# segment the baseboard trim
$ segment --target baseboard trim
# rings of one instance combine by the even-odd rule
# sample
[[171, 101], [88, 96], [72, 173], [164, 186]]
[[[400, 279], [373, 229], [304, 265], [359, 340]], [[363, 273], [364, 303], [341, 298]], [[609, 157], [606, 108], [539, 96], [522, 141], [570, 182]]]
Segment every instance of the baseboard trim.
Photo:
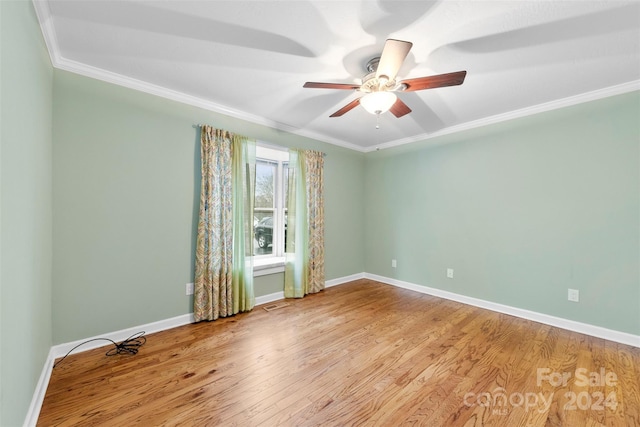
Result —
[[[143, 331], [147, 334], [158, 332], [189, 324], [195, 322], [193, 313], [189, 313], [171, 318], [121, 330], [103, 334], [96, 336], [67, 343], [56, 345], [52, 347], [54, 359], [63, 356], [74, 347], [88, 340], [99, 338], [107, 338], [119, 343], [124, 340], [139, 332]], [[81, 347], [78, 352], [86, 351], [108, 345], [105, 341], [93, 341]]]
[[51, 375], [55, 358], [53, 355], [53, 346], [49, 352], [37, 384], [27, 413], [22, 427], [34, 427], [36, 426], [39, 415], [45, 396], [48, 385]]
[[325, 288], [331, 287], [339, 285], [357, 280], [365, 278], [366, 273], [362, 272], [363, 273], [359, 273], [339, 278], [326, 281], [325, 282]]
[[[116, 342], [120, 342], [139, 332], [152, 333], [158, 332], [193, 323], [195, 322], [193, 312], [184, 315], [104, 334], [75, 341], [52, 346], [50, 350], [34, 392], [30, 406], [23, 425], [25, 427], [31, 427], [36, 425], [46, 392], [54, 364], [56, 359], [65, 355], [76, 346], [86, 341], [97, 338], [107, 338]], [[331, 287], [357, 280], [365, 277], [365, 272], [326, 281], [324, 287]], [[283, 292], [277, 292], [267, 295], [256, 297], [256, 305], [261, 305], [285, 298]], [[76, 350], [80, 352], [86, 351], [108, 345], [105, 341], [91, 341]]]
[[[53, 346], [51, 350], [54, 360], [59, 357], [63, 356], [77, 345], [89, 340], [99, 338], [108, 338], [116, 342], [124, 340], [139, 332], [154, 333], [170, 329], [192, 323], [195, 321], [193, 313], [189, 313], [171, 318], [121, 330]], [[365, 272], [325, 281], [325, 287], [331, 287], [357, 280], [365, 277]], [[256, 297], [256, 305], [260, 305], [284, 298], [284, 292], [278, 292], [267, 295]], [[82, 351], [86, 351], [108, 345], [103, 341], [91, 341], [77, 350]]]
[[[54, 364], [56, 359], [65, 355], [76, 346], [86, 341], [97, 338], [107, 338], [117, 342], [122, 341], [139, 332], [153, 333], [189, 324], [194, 322], [194, 315], [191, 313], [135, 327], [129, 328], [63, 344], [52, 346], [44, 366], [38, 382], [24, 423], [24, 427], [30, 427], [36, 425], [46, 392]], [[79, 348], [77, 352], [82, 352], [108, 345], [108, 342], [102, 340], [90, 342]]]
[[498, 312], [564, 329], [640, 348], [640, 336], [566, 319], [515, 307], [505, 305], [429, 287], [369, 273], [365, 273], [364, 276], [369, 279], [405, 289], [446, 299]]
[[279, 291], [281, 292], [277, 292], [270, 294], [262, 296], [256, 297], [255, 301], [255, 305], [257, 306], [266, 304], [275, 301], [284, 299], [284, 291]]
[[[325, 281], [325, 287], [337, 286], [346, 283], [365, 278], [409, 290], [442, 298], [502, 313], [568, 330], [585, 334], [640, 348], [640, 336], [535, 312], [462, 295], [438, 289], [364, 272]], [[63, 356], [77, 345], [95, 338], [108, 338], [116, 342], [120, 342], [141, 331], [148, 333], [159, 332], [195, 322], [193, 314], [189, 313], [184, 315], [125, 329], [51, 347], [38, 382], [23, 427], [31, 427], [36, 425], [51, 375], [54, 363], [56, 359]], [[270, 294], [256, 297], [256, 306], [284, 299], [283, 291]], [[78, 349], [78, 353], [104, 346], [105, 341], [93, 341]]]
[[[325, 281], [325, 288], [336, 286], [346, 283], [361, 279], [365, 277], [365, 273], [358, 273], [351, 275], [342, 277]], [[265, 304], [284, 299], [284, 292], [280, 291], [262, 296], [256, 297], [256, 306]]]

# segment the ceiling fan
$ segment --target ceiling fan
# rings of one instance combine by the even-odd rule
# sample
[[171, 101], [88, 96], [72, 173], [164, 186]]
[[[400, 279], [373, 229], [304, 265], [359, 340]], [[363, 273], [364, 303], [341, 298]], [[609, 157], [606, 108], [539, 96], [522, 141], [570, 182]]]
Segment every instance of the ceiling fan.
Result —
[[316, 88], [350, 90], [357, 90], [366, 94], [352, 101], [334, 113], [329, 117], [339, 117], [361, 104], [369, 112], [377, 115], [389, 111], [398, 118], [408, 114], [412, 110], [393, 92], [406, 92], [450, 86], [461, 85], [464, 81], [467, 71], [461, 71], [425, 77], [396, 81], [396, 75], [412, 46], [411, 42], [392, 39], [387, 39], [380, 57], [376, 57], [367, 62], [366, 66], [368, 73], [364, 76], [360, 85], [354, 84], [311, 82], [306, 82], [303, 87], [308, 88]]

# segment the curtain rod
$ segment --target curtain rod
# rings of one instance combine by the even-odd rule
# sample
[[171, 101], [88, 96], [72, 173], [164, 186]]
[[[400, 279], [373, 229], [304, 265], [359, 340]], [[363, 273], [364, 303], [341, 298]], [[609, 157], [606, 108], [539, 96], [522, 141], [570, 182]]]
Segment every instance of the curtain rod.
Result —
[[[191, 127], [197, 128], [195, 127], [200, 128], [205, 125], [198, 123], [196, 124], [195, 124]], [[327, 155], [327, 153], [323, 152], [322, 153], [323, 157], [326, 157]], [[286, 147], [281, 147], [284, 148], [288, 148]], [[268, 143], [265, 145], [269, 145]], [[317, 151], [319, 151], [318, 149]]]

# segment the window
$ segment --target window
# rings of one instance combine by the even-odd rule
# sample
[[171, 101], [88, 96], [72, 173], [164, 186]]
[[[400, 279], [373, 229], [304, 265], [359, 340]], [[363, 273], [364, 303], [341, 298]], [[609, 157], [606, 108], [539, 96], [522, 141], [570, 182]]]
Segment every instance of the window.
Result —
[[256, 150], [256, 175], [254, 221], [254, 231], [255, 235], [254, 246], [254, 263], [257, 267], [266, 265], [282, 264], [284, 260], [284, 253], [287, 217], [288, 157], [288, 152], [257, 145]]

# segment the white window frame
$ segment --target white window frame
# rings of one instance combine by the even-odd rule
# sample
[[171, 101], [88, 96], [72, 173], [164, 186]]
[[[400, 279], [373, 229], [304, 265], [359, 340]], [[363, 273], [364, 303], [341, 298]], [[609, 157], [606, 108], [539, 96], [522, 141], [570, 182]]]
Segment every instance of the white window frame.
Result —
[[284, 206], [285, 197], [284, 193], [285, 185], [284, 181], [285, 171], [285, 165], [289, 160], [289, 153], [287, 148], [274, 146], [259, 142], [256, 145], [256, 160], [264, 160], [276, 163], [275, 185], [274, 190], [275, 203], [273, 216], [272, 253], [263, 255], [253, 255], [254, 276], [258, 276], [277, 273], [284, 271], [285, 254], [284, 251], [285, 247], [284, 236], [284, 218], [286, 210], [286, 206]]

